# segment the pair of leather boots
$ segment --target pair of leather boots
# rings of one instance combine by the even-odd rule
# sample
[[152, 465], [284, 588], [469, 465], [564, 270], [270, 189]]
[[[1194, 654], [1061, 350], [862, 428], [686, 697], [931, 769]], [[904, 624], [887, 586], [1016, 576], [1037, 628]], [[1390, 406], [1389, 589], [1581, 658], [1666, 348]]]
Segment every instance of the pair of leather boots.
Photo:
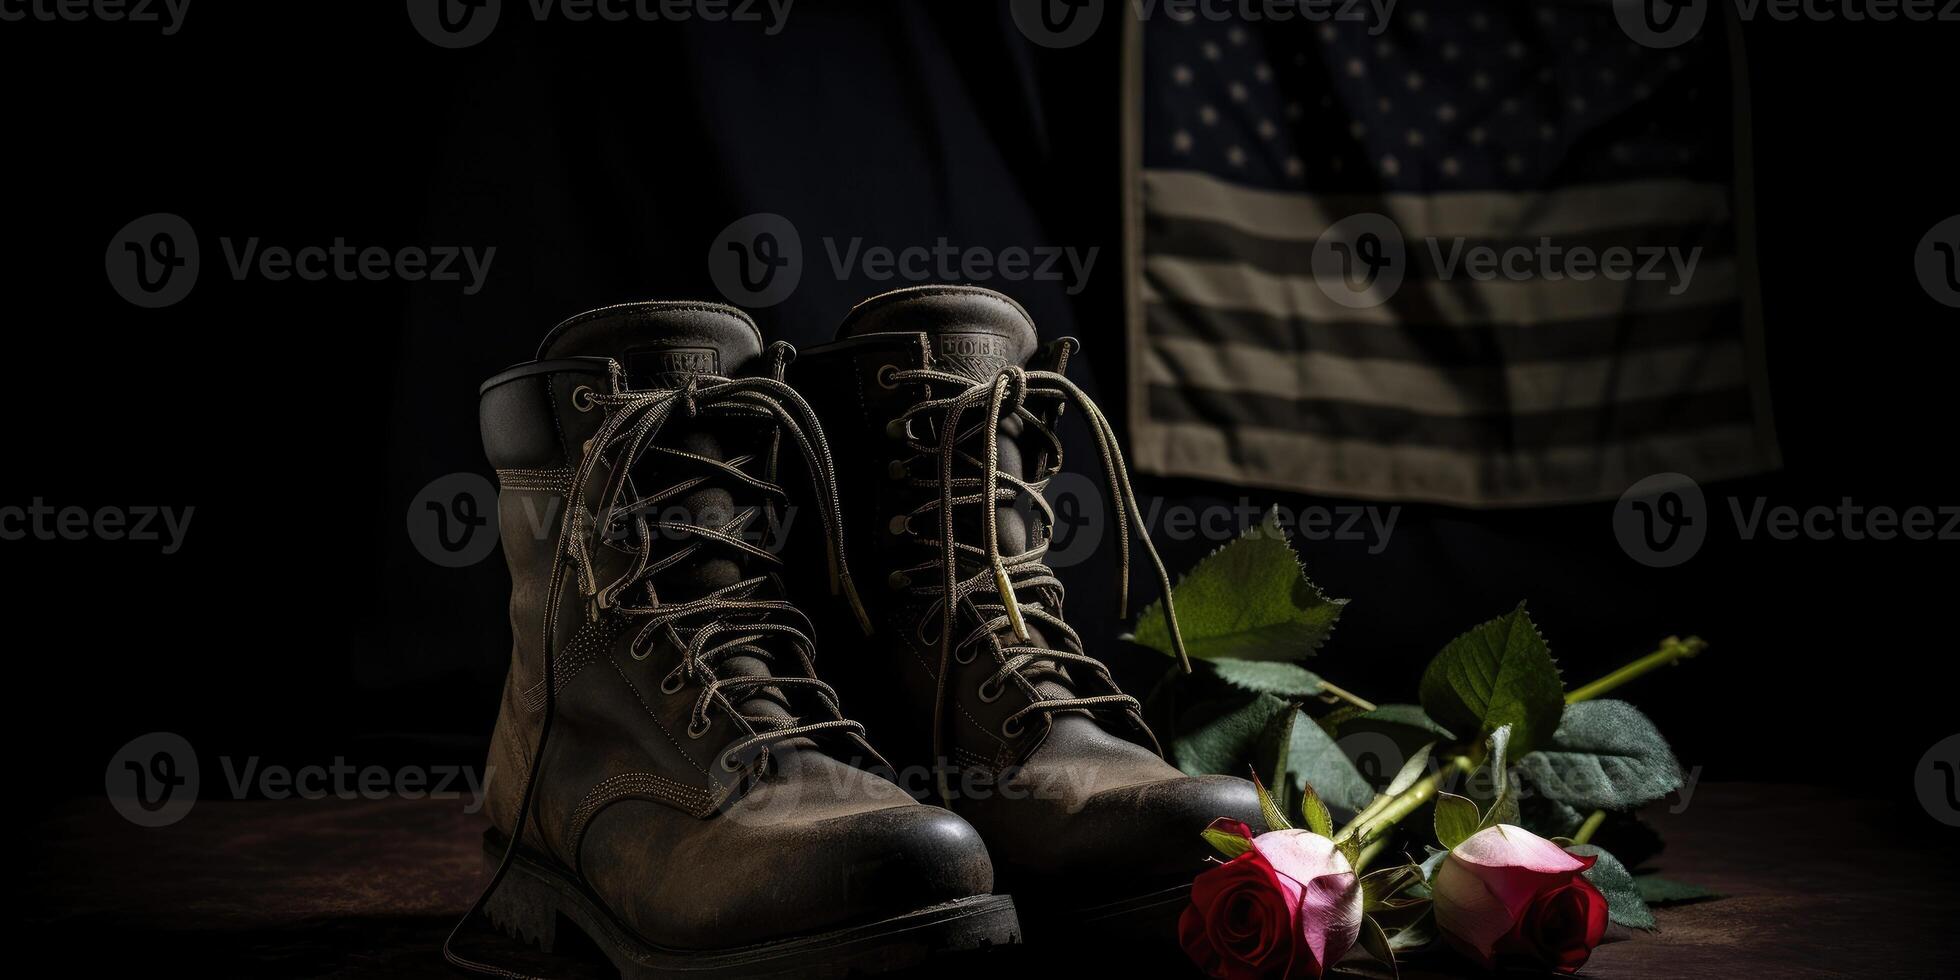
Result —
[[[1128, 536], [1142, 524], [1112, 432], [1099, 411], [1064, 375], [1076, 341], [1040, 345], [1025, 310], [992, 290], [948, 286], [899, 290], [859, 304], [830, 344], [798, 354], [786, 344], [767, 345], [745, 313], [710, 303], [642, 302], [596, 309], [555, 326], [536, 355], [482, 385], [481, 434], [499, 481], [501, 538], [511, 573], [514, 649], [490, 753], [486, 855], [497, 872], [477, 907], [508, 932], [550, 949], [568, 921], [593, 940], [625, 977], [839, 976], [908, 967], [934, 954], [1023, 942], [1078, 943], [1087, 929], [1167, 942], [1207, 850], [1198, 832], [1217, 816], [1255, 820], [1255, 791], [1237, 777], [1186, 776], [1164, 761], [1138, 709], [1062, 618], [1063, 586], [1043, 560], [1053, 516], [1041, 490], [1062, 464], [1057, 420], [1074, 405], [1099, 445], [1128, 583]], [[458, 965], [517, 975], [451, 952]]]

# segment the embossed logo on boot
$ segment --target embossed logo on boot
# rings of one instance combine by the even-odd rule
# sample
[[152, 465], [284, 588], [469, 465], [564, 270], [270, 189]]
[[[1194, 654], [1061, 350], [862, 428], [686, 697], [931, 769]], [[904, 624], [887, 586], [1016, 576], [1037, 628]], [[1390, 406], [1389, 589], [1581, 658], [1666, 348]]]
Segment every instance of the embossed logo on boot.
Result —
[[937, 339], [937, 354], [953, 370], [977, 379], [983, 379], [997, 373], [1008, 362], [1008, 346], [1005, 338], [989, 333], [941, 333]]
[[627, 370], [635, 385], [651, 385], [657, 387], [679, 386], [690, 375], [721, 375], [718, 351], [713, 348], [689, 347], [671, 347], [634, 352], [628, 355]]

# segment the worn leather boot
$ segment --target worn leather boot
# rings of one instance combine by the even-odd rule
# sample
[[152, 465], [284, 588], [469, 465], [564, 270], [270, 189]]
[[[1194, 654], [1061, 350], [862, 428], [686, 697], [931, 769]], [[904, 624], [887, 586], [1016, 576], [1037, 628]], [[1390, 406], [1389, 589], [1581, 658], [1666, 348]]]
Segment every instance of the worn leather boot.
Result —
[[[866, 655], [852, 658], [836, 681], [854, 704], [890, 706], [870, 723], [905, 775], [900, 784], [934, 795], [978, 828], [994, 859], [1001, 890], [1015, 895], [1030, 942], [1069, 936], [1077, 926], [1099, 923], [1170, 939], [1193, 877], [1211, 852], [1199, 834], [1217, 816], [1258, 822], [1257, 794], [1249, 781], [1227, 776], [1186, 776], [1163, 759], [1138, 707], [1063, 619], [1063, 586], [1044, 560], [1054, 516], [1041, 490], [1063, 464], [1055, 423], [1071, 403], [1083, 415], [1100, 448], [1122, 555], [1126, 603], [1129, 530], [1142, 524], [1115, 439], [1099, 410], [1064, 376], [1074, 339], [1039, 347], [1029, 315], [1008, 297], [976, 287], [921, 287], [876, 296], [852, 310], [834, 343], [803, 352], [788, 376], [821, 415], [835, 447], [849, 548], [860, 571], [874, 629]], [[1147, 537], [1142, 540], [1166, 593], [1169, 585]]]
[[[508, 931], [551, 948], [563, 920], [577, 925], [627, 977], [829, 977], [906, 967], [934, 953], [1017, 941], [1012, 900], [991, 894], [992, 868], [982, 841], [965, 821], [846, 761], [881, 761], [816, 672], [810, 622], [783, 597], [770, 540], [788, 512], [816, 524], [827, 581], [851, 602], [829, 450], [808, 406], [781, 381], [788, 345], [765, 348], [755, 324], [738, 311], [715, 305], [646, 302], [604, 308], [562, 322], [544, 340], [536, 358], [493, 377], [481, 388], [481, 433], [500, 485], [499, 524], [511, 575], [514, 651], [492, 742], [487, 853], [500, 870], [479, 906]], [[776, 482], [778, 456], [804, 460], [816, 492], [792, 494]], [[508, 974], [452, 953], [459, 965]]]

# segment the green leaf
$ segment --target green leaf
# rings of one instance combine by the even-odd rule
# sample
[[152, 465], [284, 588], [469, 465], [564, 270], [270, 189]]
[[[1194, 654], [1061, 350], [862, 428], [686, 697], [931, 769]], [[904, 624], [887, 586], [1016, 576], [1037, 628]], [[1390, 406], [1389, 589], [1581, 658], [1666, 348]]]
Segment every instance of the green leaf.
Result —
[[1292, 705], [1269, 695], [1256, 695], [1248, 699], [1230, 699], [1205, 702], [1190, 709], [1179, 719], [1179, 734], [1171, 743], [1171, 756], [1176, 765], [1187, 774], [1221, 774], [1242, 775], [1253, 763], [1262, 737], [1274, 717], [1283, 712], [1298, 711]]
[[1588, 814], [1563, 803], [1545, 798], [1542, 794], [1534, 793], [1522, 801], [1520, 826], [1541, 836], [1549, 838], [1569, 837], [1576, 833], [1586, 820]]
[[1425, 885], [1433, 884], [1437, 873], [1449, 854], [1448, 850], [1436, 850], [1432, 849], [1418, 866], [1422, 873]]
[[1435, 835], [1445, 850], [1452, 850], [1479, 830], [1480, 817], [1476, 804], [1469, 799], [1440, 791], [1436, 797], [1433, 822]]
[[1508, 753], [1510, 728], [1507, 724], [1492, 732], [1487, 742], [1487, 768], [1492, 777], [1493, 795], [1491, 804], [1485, 811], [1478, 829], [1503, 824], [1515, 825], [1521, 820], [1517, 789], [1510, 775]]
[[1611, 854], [1594, 845], [1579, 845], [1567, 849], [1571, 854], [1596, 857], [1596, 864], [1584, 874], [1607, 900], [1609, 918], [1614, 922], [1630, 928], [1653, 930], [1656, 924], [1635, 880], [1621, 862]]
[[1301, 798], [1309, 785], [1328, 806], [1350, 812], [1357, 812], [1373, 800], [1375, 793], [1373, 787], [1333, 739], [1318, 725], [1301, 723], [1292, 726], [1286, 755], [1288, 786], [1290, 794]]
[[1294, 829], [1282, 810], [1273, 798], [1255, 771], [1253, 779], [1262, 816], [1269, 832]]
[[1677, 881], [1652, 874], [1635, 876], [1635, 883], [1643, 899], [1650, 905], [1664, 905], [1718, 899], [1724, 896], [1702, 886]]
[[1433, 915], [1433, 908], [1426, 906], [1387, 913], [1377, 919], [1405, 919], [1399, 927], [1391, 928], [1389, 937], [1391, 949], [1398, 952], [1416, 951], [1433, 944], [1438, 938]]
[[1522, 753], [1538, 748], [1555, 730], [1565, 706], [1562, 682], [1545, 642], [1521, 604], [1513, 612], [1478, 626], [1453, 640], [1429, 664], [1420, 683], [1420, 702], [1431, 718], [1454, 731], [1487, 733], [1509, 724], [1512, 751]]
[[1567, 706], [1549, 746], [1524, 756], [1518, 763], [1523, 774], [1542, 795], [1580, 809], [1626, 810], [1648, 803], [1678, 789], [1682, 783], [1681, 768], [1660, 733], [1646, 716], [1625, 701], [1593, 700]]
[[1285, 697], [1302, 697], [1320, 694], [1323, 689], [1320, 677], [1296, 664], [1282, 661], [1268, 661], [1223, 658], [1212, 660], [1211, 664], [1220, 678], [1237, 687], [1249, 691], [1267, 693]]
[[1361, 724], [1392, 726], [1415, 729], [1437, 736], [1446, 741], [1453, 741], [1457, 738], [1452, 732], [1432, 719], [1420, 706], [1409, 704], [1385, 704], [1377, 706], [1374, 710], [1360, 713], [1352, 720]]
[[1429, 766], [1432, 752], [1436, 743], [1432, 742], [1421, 747], [1408, 760], [1382, 791], [1381, 795], [1392, 797], [1398, 795], [1411, 787], [1425, 775]]
[[1236, 834], [1207, 828], [1200, 835], [1229, 860], [1252, 849], [1251, 841]]
[[1359, 943], [1368, 954], [1388, 966], [1391, 976], [1399, 979], [1399, 968], [1396, 962], [1393, 949], [1383, 928], [1371, 917], [1363, 917], [1360, 933]]
[[[1187, 651], [1193, 659], [1291, 661], [1313, 654], [1325, 641], [1348, 600], [1329, 598], [1305, 577], [1298, 556], [1287, 541], [1274, 511], [1259, 525], [1213, 552], [1183, 576], [1173, 590], [1180, 627]], [[1133, 638], [1136, 643], [1175, 656], [1158, 600], [1141, 613]]]
[[1401, 903], [1418, 901], [1404, 896], [1407, 890], [1422, 881], [1421, 870], [1413, 865], [1404, 865], [1371, 872], [1361, 877], [1360, 882], [1362, 888], [1364, 912], [1372, 912], [1389, 907], [1391, 902], [1398, 902], [1397, 907], [1407, 907]]
[[1302, 801], [1302, 814], [1307, 830], [1324, 837], [1332, 839], [1334, 831], [1332, 818], [1325, 803], [1318, 796], [1310, 782], [1303, 786]]
[[1305, 715], [1300, 710], [1289, 710], [1275, 714], [1260, 739], [1254, 762], [1255, 771], [1272, 775], [1275, 785], [1269, 789], [1275, 803], [1282, 812], [1293, 812], [1293, 801], [1301, 796], [1290, 777], [1290, 755], [1294, 743], [1293, 730]]

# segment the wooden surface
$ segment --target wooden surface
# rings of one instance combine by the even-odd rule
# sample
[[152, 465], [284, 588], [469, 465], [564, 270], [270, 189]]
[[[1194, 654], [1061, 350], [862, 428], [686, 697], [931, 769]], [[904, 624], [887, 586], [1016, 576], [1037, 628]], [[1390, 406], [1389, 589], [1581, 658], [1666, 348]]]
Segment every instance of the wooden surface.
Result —
[[[483, 882], [476, 837], [484, 823], [456, 801], [374, 801], [200, 802], [181, 823], [158, 829], [135, 828], [99, 799], [66, 804], [31, 833], [25, 878], [27, 935], [37, 948], [75, 955], [92, 970], [182, 968], [209, 975], [255, 977], [453, 977], [438, 955], [441, 940]], [[1705, 784], [1682, 814], [1653, 813], [1669, 847], [1650, 867], [1726, 894], [1720, 901], [1659, 910], [1660, 931], [1600, 948], [1584, 974], [1601, 978], [1953, 976], [1960, 889], [1959, 832], [1909, 810], [1835, 798], [1815, 788]], [[932, 972], [996, 976], [1003, 970], [1044, 974], [1054, 962], [1004, 950], [976, 962], [941, 965]], [[1178, 962], [1160, 957], [1142, 965], [1151, 977], [1179, 975]], [[516, 951], [483, 934], [476, 947], [493, 942], [504, 956]], [[606, 976], [604, 969], [585, 968], [566, 975]], [[1405, 977], [1432, 976], [1418, 964]], [[530, 961], [540, 969], [559, 960]]]

